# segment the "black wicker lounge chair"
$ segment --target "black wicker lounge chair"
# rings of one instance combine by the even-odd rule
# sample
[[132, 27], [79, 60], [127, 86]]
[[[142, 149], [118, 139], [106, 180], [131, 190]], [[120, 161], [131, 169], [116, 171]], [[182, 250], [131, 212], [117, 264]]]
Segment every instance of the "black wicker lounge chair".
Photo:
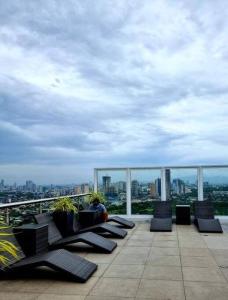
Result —
[[197, 227], [199, 232], [206, 233], [223, 233], [223, 232], [219, 219], [215, 219], [214, 216], [214, 207], [212, 202], [206, 201], [195, 201], [194, 204], [194, 222]]
[[[79, 225], [80, 231], [79, 229], [79, 233], [92, 232], [102, 235], [105, 235], [106, 237], [111, 236], [111, 237], [123, 239], [127, 234], [127, 231], [123, 229], [104, 222], [105, 223], [100, 223], [92, 226], [81, 228], [80, 227], [80, 224], [76, 224], [77, 229]], [[77, 233], [77, 230], [76, 231]]]
[[19, 258], [17, 259], [7, 254], [8, 262], [7, 266], [1, 265], [0, 268], [1, 272], [0, 273], [3, 276], [17, 275], [20, 276], [20, 272], [23, 272], [23, 274], [37, 267], [46, 266], [54, 270], [62, 273], [65, 279], [66, 277], [74, 281], [82, 282], [86, 282], [97, 269], [97, 265], [75, 254], [73, 254], [66, 250], [62, 249], [52, 251], [45, 253], [41, 253], [35, 256], [26, 257], [21, 247], [17, 241], [11, 229], [7, 229], [7, 233], [11, 234], [3, 238], [13, 243], [18, 249], [18, 254]]
[[70, 244], [82, 242], [89, 245], [102, 252], [110, 253], [117, 247], [117, 243], [100, 236], [92, 232], [88, 232], [82, 233], [77, 234], [66, 237], [63, 238], [55, 223], [51, 214], [47, 213], [42, 213], [44, 214], [35, 215], [34, 217], [37, 223], [40, 224], [48, 224], [48, 238], [49, 246], [52, 248], [60, 248]]
[[158, 201], [160, 202], [155, 202], [154, 212], [154, 216], [151, 220], [150, 230], [151, 232], [155, 231], [162, 232], [171, 232], [172, 230], [172, 212], [171, 201]]
[[107, 221], [108, 222], [114, 222], [119, 224], [120, 225], [122, 226], [120, 227], [131, 229], [135, 226], [135, 223], [124, 218], [117, 216], [111, 216], [113, 217], [109, 217]]

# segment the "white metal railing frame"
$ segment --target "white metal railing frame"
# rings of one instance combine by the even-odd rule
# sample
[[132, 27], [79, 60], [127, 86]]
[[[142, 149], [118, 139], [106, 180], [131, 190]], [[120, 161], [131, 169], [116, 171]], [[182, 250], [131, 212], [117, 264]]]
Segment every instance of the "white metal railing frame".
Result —
[[3, 210], [4, 210], [6, 221], [7, 224], [9, 224], [9, 219], [10, 209], [17, 207], [30, 205], [33, 204], [40, 204], [39, 211], [42, 212], [42, 209], [41, 204], [63, 198], [67, 197], [72, 198], [79, 198], [87, 196], [91, 194], [92, 193], [83, 193], [81, 194], [67, 195], [63, 196], [59, 196], [48, 198], [37, 199], [21, 201], [8, 203], [0, 204], [0, 213], [2, 209]]
[[[131, 172], [136, 170], [160, 170], [161, 186], [161, 201], [166, 201], [166, 175], [165, 173], [167, 169], [193, 169], [197, 170], [197, 188], [198, 194], [197, 201], [204, 201], [203, 180], [203, 169], [219, 169], [228, 168], [228, 165], [192, 165], [178, 166], [168, 165], [164, 166], [132, 167], [122, 167], [98, 168], [94, 168], [94, 192], [98, 191], [98, 173], [108, 171], [126, 171], [126, 210], [126, 216], [131, 217], [138, 218], [138, 215], [132, 215], [131, 212]], [[142, 217], [148, 217], [143, 215], [142, 215]]]

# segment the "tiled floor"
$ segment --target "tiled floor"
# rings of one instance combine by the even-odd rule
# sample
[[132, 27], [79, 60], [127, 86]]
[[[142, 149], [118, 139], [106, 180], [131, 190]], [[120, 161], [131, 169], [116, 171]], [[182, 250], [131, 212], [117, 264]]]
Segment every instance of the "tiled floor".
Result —
[[149, 233], [149, 223], [138, 223], [134, 229], [128, 231], [127, 237], [123, 240], [117, 240], [118, 246], [112, 254], [102, 254], [73, 251], [76, 253], [82, 255], [87, 259], [98, 264], [98, 271], [84, 284], [62, 281], [53, 274], [48, 276], [38, 275], [34, 278], [19, 280], [5, 280], [0, 282], [0, 300], [32, 299], [45, 300], [122, 300], [145, 299], [168, 300], [228, 300], [228, 232], [221, 234], [199, 234], [194, 226], [173, 226], [173, 233]]

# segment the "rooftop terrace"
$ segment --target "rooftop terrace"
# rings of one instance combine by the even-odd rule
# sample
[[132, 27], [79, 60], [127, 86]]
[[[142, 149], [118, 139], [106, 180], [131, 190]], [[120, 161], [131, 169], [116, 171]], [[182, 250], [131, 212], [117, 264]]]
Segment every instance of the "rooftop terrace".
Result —
[[105, 254], [93, 253], [87, 249], [78, 248], [71, 246], [70, 250], [85, 257], [89, 260], [98, 263], [98, 269], [86, 283], [82, 284], [65, 281], [53, 272], [51, 277], [47, 269], [48, 277], [44, 272], [31, 274], [29, 278], [10, 280], [1, 280], [0, 285], [0, 299], [8, 300], [23, 299], [38, 299], [93, 300], [121, 300], [146, 299], [199, 300], [210, 299], [223, 300], [228, 299], [228, 223], [223, 223], [224, 234], [200, 234], [194, 226], [173, 225], [173, 231], [169, 233], [149, 233], [149, 222], [137, 222], [135, 228], [128, 231], [127, 237], [122, 240], [117, 240], [118, 246], [112, 254]]

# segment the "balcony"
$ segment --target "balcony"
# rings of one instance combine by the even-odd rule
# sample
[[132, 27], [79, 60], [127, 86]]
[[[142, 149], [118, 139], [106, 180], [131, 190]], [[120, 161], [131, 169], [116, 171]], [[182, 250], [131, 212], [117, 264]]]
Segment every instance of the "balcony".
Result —
[[214, 234], [199, 234], [193, 225], [189, 226], [173, 226], [173, 233], [149, 233], [149, 222], [137, 222], [136, 227], [128, 231], [127, 237], [122, 240], [117, 240], [118, 246], [112, 254], [105, 254], [93, 253], [87, 250], [77, 250], [72, 246], [70, 250], [98, 264], [98, 269], [90, 279], [84, 284], [68, 282], [47, 270], [46, 274], [37, 272], [26, 277], [13, 280], [0, 280], [0, 299], [80, 299], [95, 300], [110, 299], [114, 300], [121, 299], [169, 299], [173, 300], [216, 299], [228, 299], [228, 225], [223, 224], [224, 234], [220, 235]]
[[[83, 284], [66, 281], [56, 273], [48, 269], [31, 273], [26, 277], [23, 273], [19, 279], [0, 281], [0, 299], [73, 299], [102, 300], [109, 299], [114, 300], [121, 299], [162, 299], [181, 300], [228, 299], [228, 200], [227, 196], [228, 178], [228, 166], [196, 166], [186, 167], [177, 167], [94, 169], [94, 189], [106, 194], [108, 211], [112, 214], [118, 214], [136, 220], [135, 228], [127, 230], [128, 234], [123, 240], [113, 239], [118, 243], [118, 247], [110, 254], [95, 253], [89, 248], [83, 245], [73, 245], [67, 248], [70, 251], [98, 264], [98, 269], [88, 281]], [[205, 234], [199, 233], [194, 225], [173, 225], [173, 231], [169, 233], [155, 233], [149, 232], [149, 222], [153, 213], [153, 205], [155, 201], [172, 199], [174, 211], [176, 204], [191, 204], [209, 197], [215, 206], [216, 213], [220, 219], [224, 232], [223, 234]], [[16, 224], [21, 221], [22, 216], [40, 212], [48, 211], [54, 198], [48, 198], [19, 203], [1, 204], [1, 215], [10, 224]], [[78, 205], [84, 202], [84, 198], [87, 194], [71, 196]]]

